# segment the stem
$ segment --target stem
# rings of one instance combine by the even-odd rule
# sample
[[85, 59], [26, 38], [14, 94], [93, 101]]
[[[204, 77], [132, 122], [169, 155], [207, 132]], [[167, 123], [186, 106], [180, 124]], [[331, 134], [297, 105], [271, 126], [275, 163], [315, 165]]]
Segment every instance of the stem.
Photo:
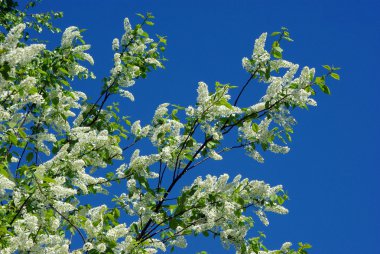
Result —
[[[201, 146], [196, 152], [188, 163], [179, 175], [175, 177], [171, 184], [165, 193], [163, 199], [158, 202], [154, 211], [154, 212], [158, 212], [158, 211], [162, 206], [170, 192], [178, 181], [188, 170], [192, 162], [201, 151], [207, 144], [209, 142], [213, 139], [210, 137], [211, 138], [207, 138], [203, 144]], [[140, 241], [145, 234], [150, 225], [153, 221], [152, 219], [149, 219], [140, 233], [137, 237], [136, 239]]]
[[236, 99], [235, 100], [233, 105], [236, 106], [238, 102], [240, 97], [244, 91], [246, 87], [247, 87], [250, 82], [254, 77], [258, 69], [256, 69], [251, 75], [249, 79], [247, 80], [245, 84], [240, 91]]
[[35, 192], [37, 190], [35, 189], [27, 198], [22, 204], [18, 210], [16, 214], [12, 219], [10, 223], [11, 226], [15, 220], [21, 212], [24, 207], [29, 200]]
[[[97, 111], [95, 116], [88, 126], [92, 126], [93, 123], [98, 119], [100, 111], [101, 111], [105, 103], [111, 94], [110, 95], [109, 91], [113, 86], [117, 84], [116, 80], [120, 77], [120, 72], [116, 77], [112, 84], [108, 86], [104, 92], [102, 93], [101, 94], [93, 105], [79, 125], [80, 126], [87, 120], [90, 115], [90, 112], [94, 109], [97, 104], [101, 99], [103, 96], [104, 94], [105, 96], [98, 110]], [[122, 51], [121, 50], [121, 55], [123, 55], [127, 50], [130, 45], [134, 42], [135, 38], [135, 37], [131, 39], [126, 46], [125, 45]], [[140, 25], [141, 28], [144, 25], [148, 18], [146, 17]], [[134, 35], [137, 36], [137, 35], [138, 34]]]
[[77, 226], [74, 224], [66, 217], [61, 213], [52, 205], [49, 206], [57, 213], [72, 226], [79, 234], [84, 244], [86, 241], [86, 240], [84, 236]]
[[[77, 226], [72, 223], [68, 218], [61, 213], [51, 204], [49, 204], [49, 208], [50, 207], [57, 213], [73, 227], [79, 234], [84, 244], [86, 241], [84, 236]], [[33, 172], [33, 178], [34, 178], [38, 188], [42, 195], [44, 196], [47, 203], [50, 203], [48, 198], [44, 193], [37, 179]]]

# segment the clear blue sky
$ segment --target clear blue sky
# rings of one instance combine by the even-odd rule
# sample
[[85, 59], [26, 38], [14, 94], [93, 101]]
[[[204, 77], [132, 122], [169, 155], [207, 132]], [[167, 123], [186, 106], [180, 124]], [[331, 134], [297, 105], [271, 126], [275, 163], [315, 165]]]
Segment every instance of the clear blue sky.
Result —
[[[268, 235], [266, 242], [269, 247], [278, 248], [283, 241], [308, 242], [314, 246], [310, 253], [380, 253], [378, 245], [380, 241], [380, 176], [378, 163], [380, 136], [379, 77], [380, 1], [376, 0], [355, 1], [351, 0], [288, 1], [226, 0], [212, 1], [126, 0], [92, 1], [80, 0], [50, 1], [44, 0], [39, 9], [64, 11], [66, 17], [58, 23], [61, 28], [72, 25], [88, 29], [85, 33], [85, 40], [93, 46], [92, 52], [96, 63], [93, 69], [98, 77], [98, 81], [84, 82], [81, 89], [92, 94], [100, 89], [100, 79], [108, 74], [112, 63], [111, 39], [121, 36], [124, 17], [128, 16], [135, 25], [139, 20], [134, 13], [152, 12], [156, 17], [156, 26], [149, 32], [168, 36], [168, 48], [165, 56], [169, 59], [164, 70], [153, 73], [148, 79], [138, 83], [133, 89], [136, 99], [135, 103], [124, 103], [122, 110], [135, 119], [140, 118], [147, 124], [157, 105], [163, 102], [169, 102], [185, 105], [193, 104], [196, 97], [196, 83], [201, 80], [211, 84], [215, 81], [241, 86], [249, 76], [241, 67], [241, 58], [251, 54], [254, 39], [264, 31], [273, 32], [284, 26], [288, 27], [295, 42], [285, 46], [285, 57], [301, 65], [315, 66], [321, 74], [323, 63], [342, 67], [340, 82], [330, 81], [332, 96], [317, 94], [319, 106], [308, 111], [296, 111], [298, 123], [289, 155], [277, 155], [265, 154], [266, 161], [263, 166], [244, 156], [242, 152], [228, 156], [220, 163], [206, 165], [200, 173], [209, 173], [217, 175], [227, 172], [232, 175], [239, 173], [251, 178], [262, 179], [272, 184], [283, 184], [291, 199], [286, 203], [291, 212], [285, 216], [275, 215], [270, 217], [271, 224], [266, 228], [256, 225]], [[189, 240], [189, 248], [178, 253], [193, 253], [205, 249], [210, 253], [234, 253], [222, 249], [218, 240], [199, 238]], [[256, 84], [249, 89], [242, 102], [249, 103], [250, 97], [257, 98]]]

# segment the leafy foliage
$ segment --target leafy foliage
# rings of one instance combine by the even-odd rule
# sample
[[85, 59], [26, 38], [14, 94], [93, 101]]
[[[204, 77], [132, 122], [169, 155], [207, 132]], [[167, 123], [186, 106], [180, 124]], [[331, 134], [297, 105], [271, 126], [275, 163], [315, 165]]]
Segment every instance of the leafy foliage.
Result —
[[[182, 179], [191, 171], [210, 160], [223, 160], [222, 154], [234, 149], [244, 149], [249, 156], [264, 163], [263, 152], [286, 153], [296, 121], [291, 113], [296, 108], [305, 108], [316, 105], [314, 98], [316, 85], [325, 93], [330, 94], [326, 81], [329, 77], [340, 80], [337, 67], [323, 65], [328, 73], [316, 77], [314, 68], [303, 67], [298, 77], [295, 77], [300, 66], [283, 59], [282, 40], [293, 41], [287, 29], [272, 33], [273, 41], [270, 51], [265, 50], [267, 34], [263, 33], [255, 42], [252, 57], [242, 59], [243, 68], [250, 74], [247, 82], [241, 87], [216, 82], [212, 92], [204, 82], [199, 82], [197, 99], [193, 106], [182, 106], [165, 103], [158, 106], [151, 123], [141, 127], [141, 121], [132, 122], [120, 113], [119, 106], [126, 99], [133, 101], [135, 96], [128, 89], [140, 79], [147, 78], [150, 72], [163, 67], [166, 37], [162, 36], [152, 39], [145, 29], [154, 25], [152, 13], [140, 14], [141, 22], [133, 27], [127, 17], [124, 22], [124, 34], [112, 42], [114, 53], [114, 64], [109, 76], [104, 78], [99, 97], [93, 102], [87, 100], [86, 94], [71, 87], [72, 80], [96, 77], [87, 67], [95, 62], [87, 51], [91, 46], [85, 43], [82, 30], [73, 26], [63, 31], [61, 44], [53, 50], [47, 50], [45, 44], [31, 43], [28, 28], [39, 32], [45, 28], [53, 32], [60, 32], [52, 23], [52, 19], [62, 17], [62, 13], [56, 12], [33, 14], [28, 12], [40, 1], [32, 1], [27, 4], [25, 11], [21, 11], [18, 1], [4, 0], [0, 2], [1, 10], [0, 23], [3, 28], [0, 38], [0, 253], [153, 253], [187, 247], [186, 236], [199, 235], [218, 237], [225, 248], [233, 247], [237, 253], [305, 253], [312, 246], [300, 243], [297, 249], [293, 249], [288, 241], [278, 250], [268, 250], [262, 243], [265, 235], [261, 233], [256, 237], [248, 238], [248, 232], [253, 228], [256, 215], [265, 226], [269, 224], [266, 213], [286, 214], [288, 210], [283, 206], [288, 197], [281, 185], [271, 186], [261, 181], [244, 179], [239, 174], [231, 182], [228, 175], [199, 177], [189, 186], [181, 186]], [[239, 107], [239, 101], [247, 86], [254, 81], [267, 85], [267, 91], [260, 100], [248, 107]], [[104, 205], [97, 206], [85, 201], [84, 196], [107, 194], [111, 184], [126, 184], [127, 189]], [[142, 140], [148, 141], [156, 150], [154, 154], [141, 155], [140, 149], [135, 149], [127, 162], [127, 153]], [[227, 147], [222, 141], [226, 135], [236, 135], [236, 144]], [[83, 247], [73, 250], [71, 242], [82, 241]], [[233, 100], [229, 94], [229, 89], [238, 89], [239, 93]], [[109, 97], [118, 97], [117, 102], [110, 103]], [[172, 190], [178, 186], [183, 187], [179, 193]]]

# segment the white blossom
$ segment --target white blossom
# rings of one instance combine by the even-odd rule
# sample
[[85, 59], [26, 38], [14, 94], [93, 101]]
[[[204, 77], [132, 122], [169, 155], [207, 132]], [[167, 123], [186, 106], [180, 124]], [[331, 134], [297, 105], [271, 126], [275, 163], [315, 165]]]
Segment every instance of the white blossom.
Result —
[[[282, 59], [271, 60], [269, 52], [265, 48], [267, 34], [263, 33], [255, 42], [252, 56], [242, 58], [242, 65], [261, 85], [266, 86], [266, 92], [257, 102], [240, 109], [232, 99], [229, 90], [234, 87], [216, 82], [214, 90], [202, 81], [198, 83], [196, 104], [184, 107], [163, 103], [158, 106], [150, 124], [143, 127], [139, 119], [130, 126], [132, 146], [139, 141], [152, 143], [154, 151], [122, 149], [125, 141], [120, 138], [128, 132], [119, 117], [101, 99], [115, 93], [134, 101], [134, 96], [128, 89], [153, 69], [163, 68], [160, 43], [149, 38], [139, 25], [132, 29], [129, 19], [125, 17], [123, 34], [120, 41], [116, 37], [112, 42], [113, 66], [104, 82], [103, 94], [97, 102], [87, 102], [87, 95], [71, 87], [68, 81], [95, 76], [80, 61], [94, 64], [94, 58], [87, 52], [91, 46], [83, 43], [80, 30], [76, 26], [67, 27], [62, 36], [61, 47], [51, 51], [43, 44], [32, 44], [22, 39], [26, 24], [13, 25], [0, 43], [0, 65], [4, 66], [0, 75], [0, 138], [4, 144], [3, 163], [0, 174], [0, 195], [3, 200], [0, 209], [10, 224], [2, 238], [2, 253], [55, 253], [59, 254], [96, 252], [103, 253], [157, 253], [173, 246], [187, 248], [186, 234], [193, 233], [213, 232], [226, 248], [234, 247], [237, 253], [253, 253], [246, 238], [257, 216], [265, 226], [269, 224], [267, 213], [288, 214], [288, 209], [281, 205], [286, 196], [281, 185], [273, 186], [259, 180], [250, 180], [239, 175], [232, 179], [227, 175], [196, 177], [192, 184], [181, 189], [174, 185], [185, 173], [209, 159], [222, 160], [221, 154], [235, 148], [243, 147], [248, 155], [259, 162], [263, 162], [262, 149], [277, 153], [288, 153], [289, 147], [277, 143], [283, 133], [290, 134], [296, 121], [290, 112], [292, 107], [316, 106], [311, 87], [314, 83], [315, 69], [304, 66], [298, 76], [299, 65]], [[65, 232], [69, 226], [84, 235], [84, 244], [73, 251], [71, 239]], [[87, 202], [88, 195], [105, 194], [113, 193], [112, 206], [96, 200], [93, 207]], [[225, 146], [230, 140], [223, 137], [238, 128], [238, 144], [232, 147]], [[264, 253], [290, 253], [291, 243], [285, 242], [280, 249]], [[109, 166], [122, 159], [130, 157], [130, 161], [110, 170]], [[116, 193], [109, 186], [121, 182], [125, 186]], [[175, 216], [181, 223], [174, 228], [169, 224]], [[270, 66], [269, 77], [263, 75]], [[120, 215], [116, 206], [126, 214]], [[160, 237], [161, 230], [167, 234]], [[129, 215], [127, 219], [118, 216]]]
[[112, 228], [106, 233], [106, 237], [114, 241], [117, 240], [122, 237], [126, 236], [128, 234], [129, 230], [126, 226], [124, 222], [123, 224], [120, 224]]
[[126, 17], [124, 20], [124, 29], [126, 33], [127, 31], [127, 33], [131, 31], [132, 27], [131, 29], [131, 25], [129, 19]]
[[93, 249], [93, 244], [89, 242], [87, 242], [83, 245], [83, 249], [84, 251], [88, 251], [92, 249]]
[[125, 97], [131, 100], [132, 101], [136, 100], [135, 99], [132, 93], [128, 91], [123, 89], [119, 89], [120, 93], [121, 96], [124, 97]]
[[267, 36], [267, 33], [262, 33], [259, 38], [255, 40], [254, 50], [252, 55], [252, 59], [256, 61], [258, 63], [264, 63], [270, 59], [270, 54], [264, 49]]
[[171, 104], [167, 103], [162, 103], [164, 104], [160, 104], [156, 110], [153, 118], [153, 123], [156, 124], [157, 124], [158, 120], [162, 118], [166, 113], [167, 115], [168, 109], [167, 107]]
[[104, 253], [105, 252], [107, 247], [106, 244], [102, 243], [101, 243], [97, 245], [96, 248], [100, 253]]
[[199, 82], [198, 84], [198, 88], [197, 90], [198, 94], [197, 101], [199, 104], [203, 104], [204, 103], [208, 100], [209, 96], [209, 93], [207, 84], [203, 82]]
[[17, 44], [22, 36], [22, 32], [25, 30], [26, 26], [24, 23], [21, 23], [13, 27], [12, 28], [8, 33], [4, 41], [4, 45], [6, 45], [6, 47], [12, 49], [16, 48]]
[[120, 44], [118, 39], [116, 37], [114, 40], [113, 38], [112, 45], [112, 50], [115, 51], [119, 50], [119, 44]]
[[66, 48], [71, 47], [74, 39], [77, 38], [81, 38], [81, 35], [78, 28], [74, 26], [69, 26], [71, 27], [66, 28], [62, 36], [61, 45], [62, 48]]
[[222, 160], [223, 158], [222, 156], [213, 150], [212, 149], [209, 153], [209, 157], [215, 160]]
[[147, 58], [145, 59], [146, 63], [154, 65], [161, 68], [163, 67], [161, 63], [161, 61], [160, 63], [157, 59], [153, 58]]

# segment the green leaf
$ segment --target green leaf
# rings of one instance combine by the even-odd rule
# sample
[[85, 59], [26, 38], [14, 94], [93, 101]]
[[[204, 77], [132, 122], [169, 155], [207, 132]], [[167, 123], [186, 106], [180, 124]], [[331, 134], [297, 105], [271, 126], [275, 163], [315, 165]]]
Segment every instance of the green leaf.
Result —
[[59, 98], [57, 97], [53, 98], [52, 101], [53, 105], [58, 105], [59, 103]]
[[179, 118], [175, 115], [178, 113], [178, 109], [173, 109], [171, 113], [171, 116], [173, 120], [179, 121]]
[[290, 42], [291, 42], [295, 41], [289, 37], [283, 37], [284, 39]]
[[5, 63], [1, 66], [0, 67], [0, 72], [4, 78], [5, 79], [7, 79], [5, 80], [9, 79], [10, 66], [6, 63]]
[[232, 109], [233, 108], [231, 104], [224, 98], [222, 98], [222, 100], [221, 98], [217, 104], [218, 105], [223, 105], [229, 109]]
[[136, 223], [133, 223], [132, 226], [133, 231], [136, 233], [138, 233], [139, 232], [138, 227]]
[[145, 19], [145, 16], [139, 13], [135, 14], [143, 19]]
[[169, 205], [168, 208], [172, 215], [174, 212], [177, 207], [177, 205]]
[[69, 76], [69, 72], [65, 69], [61, 67], [59, 68], [58, 68], [61, 72]]
[[330, 76], [335, 79], [338, 80], [340, 80], [340, 78], [339, 74], [335, 73], [331, 73]]
[[17, 123], [15, 122], [10, 122], [12, 121], [8, 122], [8, 126], [11, 128], [14, 128], [15, 127]]
[[5, 169], [3, 165], [0, 165], [0, 174], [6, 177], [7, 178], [9, 178], [9, 174], [7, 170]]
[[55, 183], [57, 182], [53, 179], [49, 177], [46, 176], [42, 178], [43, 181], [49, 183]]
[[287, 136], [288, 141], [292, 142], [292, 139], [289, 133], [286, 133], [286, 138]]
[[323, 76], [321, 77], [316, 77], [315, 82], [316, 84], [320, 85], [324, 85], [325, 83], [324, 77]]
[[9, 140], [13, 145], [17, 145], [18, 144], [18, 140], [16, 135], [15, 134], [11, 132], [11, 133], [8, 134]]
[[24, 129], [18, 129], [18, 132], [20, 137], [25, 139], [27, 136], [27, 134], [22, 130]]
[[236, 201], [237, 201], [237, 203], [241, 205], [243, 207], [245, 205], [245, 201], [242, 197], [238, 197]]
[[154, 23], [150, 21], [146, 21], [145, 23], [150, 26], [154, 26]]
[[319, 85], [319, 86], [323, 93], [324, 92], [326, 94], [330, 95], [331, 94], [330, 90], [327, 85], [323, 84], [324, 85]]
[[37, 69], [38, 72], [44, 75], [47, 75], [47, 73], [41, 69]]
[[27, 154], [26, 158], [27, 162], [31, 162], [33, 160], [34, 154], [35, 153], [31, 152]]
[[193, 156], [190, 154], [184, 154], [185, 157], [190, 161], [194, 160], [193, 159]]
[[269, 64], [267, 69], [266, 67], [265, 76], [265, 78], [268, 79], [270, 78], [271, 74], [270, 75], [271, 70]]
[[256, 132], [260, 131], [259, 130], [259, 128], [258, 124], [254, 123], [252, 125], [252, 130]]
[[281, 59], [282, 57], [282, 53], [278, 51], [273, 51], [273, 56], [276, 58]]
[[64, 79], [61, 79], [60, 81], [63, 85], [68, 86], [70, 86], [70, 84], [68, 83], [69, 82]]
[[38, 93], [38, 89], [36, 87], [32, 87], [28, 90], [29, 94], [33, 95], [31, 94], [35, 94]]
[[37, 174], [34, 174], [36, 178], [37, 178], [44, 181], [44, 182], [49, 183], [55, 183], [56, 181], [50, 177]]
[[261, 143], [261, 146], [264, 152], [265, 151], [268, 149], [269, 145], [266, 143]]
[[271, 34], [271, 36], [275, 36], [281, 34], [281, 32], [274, 32]]
[[178, 224], [177, 220], [173, 219], [171, 219], [169, 223], [169, 227], [174, 230], [177, 228]]
[[303, 248], [308, 249], [308, 248], [312, 248], [312, 246], [310, 244], [306, 243], [304, 245], [303, 243]]
[[328, 65], [323, 65], [322, 67], [330, 71], [331, 69], [332, 68]]
[[283, 49], [281, 47], [277, 46], [278, 47], [274, 47], [273, 49], [278, 52], [281, 53], [283, 52]]
[[167, 43], [167, 39], [164, 37], [157, 35], [158, 39], [159, 37], [159, 42], [164, 44], [165, 46]]

